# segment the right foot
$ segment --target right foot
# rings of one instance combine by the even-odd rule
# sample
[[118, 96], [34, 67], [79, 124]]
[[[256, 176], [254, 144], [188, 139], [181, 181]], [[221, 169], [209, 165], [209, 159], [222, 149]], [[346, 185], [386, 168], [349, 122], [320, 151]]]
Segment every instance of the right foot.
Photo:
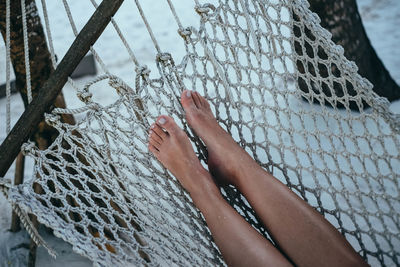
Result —
[[186, 119], [188, 123], [198, 136], [202, 139], [206, 146], [208, 151], [208, 166], [210, 172], [220, 185], [227, 184], [237, 185], [237, 177], [244, 177], [240, 172], [253, 167], [254, 164], [258, 166], [254, 160], [244, 151], [222, 127], [218, 123], [214, 116], [207, 100], [198, 93], [193, 91], [185, 90], [181, 96], [181, 102], [186, 114]]
[[166, 168], [174, 175], [186, 190], [190, 193], [198, 192], [206, 188], [208, 189], [215, 185], [207, 171], [203, 167], [195, 154], [189, 139], [185, 133], [175, 122], [171, 117], [162, 115], [157, 120], [157, 122], [152, 125], [149, 132], [149, 139], [148, 148], [163, 165]]

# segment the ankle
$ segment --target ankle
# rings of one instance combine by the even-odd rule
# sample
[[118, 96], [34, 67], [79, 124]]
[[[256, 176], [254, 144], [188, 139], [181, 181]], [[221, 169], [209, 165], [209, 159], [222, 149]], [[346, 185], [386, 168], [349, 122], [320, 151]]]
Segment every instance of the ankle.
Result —
[[[239, 191], [244, 192], [245, 188], [249, 188], [250, 185], [253, 185], [258, 183], [256, 181], [260, 179], [260, 178], [265, 179], [265, 177], [269, 177], [272, 176], [268, 173], [260, 166], [253, 160], [252, 161], [245, 169], [246, 170], [242, 170], [242, 174], [238, 175], [234, 185]], [[252, 170], [249, 173], [248, 170]]]
[[219, 190], [208, 171], [202, 167], [202, 170], [199, 170], [196, 174], [196, 184], [193, 184], [188, 190], [194, 202], [197, 204], [196, 202], [202, 202], [214, 198], [219, 195], [220, 195], [220, 191]]
[[231, 180], [233, 185], [240, 190], [243, 186], [244, 185], [249, 182], [249, 179], [253, 179], [253, 175], [249, 175], [251, 172], [251, 174], [258, 173], [258, 171], [262, 169], [261, 168], [248, 153], [241, 148], [239, 148], [240, 152], [236, 152], [236, 153], [241, 155], [241, 157], [240, 158], [236, 158], [236, 162], [235, 166], [232, 167], [231, 176], [232, 174]]
[[[199, 127], [202, 128], [207, 128], [212, 131], [216, 128], [215, 127], [219, 125], [214, 116], [209, 116], [209, 115], [202, 112], [195, 111], [195, 112], [188, 113], [186, 114], [186, 118], [189, 123], [189, 124], [195, 128]], [[202, 132], [208, 132], [203, 130]]]

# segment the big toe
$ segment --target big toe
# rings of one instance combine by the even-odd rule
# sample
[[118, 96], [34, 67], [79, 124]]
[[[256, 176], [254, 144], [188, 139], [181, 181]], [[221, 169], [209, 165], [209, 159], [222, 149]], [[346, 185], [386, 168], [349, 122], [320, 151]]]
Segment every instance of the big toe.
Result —
[[193, 97], [193, 92], [189, 90], [184, 90], [181, 95], [181, 103], [186, 112], [197, 107], [195, 101]]
[[170, 134], [174, 134], [178, 132], [179, 132], [180, 128], [179, 127], [175, 122], [173, 118], [168, 116], [162, 115], [157, 118], [157, 123], [160, 127], [164, 129]]

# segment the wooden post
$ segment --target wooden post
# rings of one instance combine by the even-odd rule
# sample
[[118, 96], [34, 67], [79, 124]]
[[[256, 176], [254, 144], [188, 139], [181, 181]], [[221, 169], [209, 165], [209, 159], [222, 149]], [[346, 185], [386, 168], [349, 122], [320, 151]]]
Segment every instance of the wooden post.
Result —
[[[14, 185], [18, 185], [23, 183], [24, 176], [25, 156], [20, 152], [17, 157], [16, 161], [15, 168]], [[20, 220], [18, 216], [14, 211], [12, 214], [11, 227], [11, 229], [10, 227], [11, 232], [18, 232], [21, 228], [20, 224]]]
[[43, 117], [44, 113], [50, 111], [52, 105], [66, 82], [68, 77], [74, 70], [82, 59], [104, 30], [115, 13], [123, 2], [123, 0], [103, 0], [92, 16], [78, 35], [75, 40], [58, 66], [44, 85], [39, 91], [37, 97], [33, 99], [0, 147], [0, 177], [3, 177], [11, 165], [20, 150], [21, 145], [30, 137]]
[[[36, 260], [36, 256], [37, 246], [35, 242], [31, 238], [29, 246], [28, 263], [27, 267], [35, 267]], [[32, 215], [31, 220], [32, 223], [35, 228], [37, 229], [39, 224], [36, 216]]]

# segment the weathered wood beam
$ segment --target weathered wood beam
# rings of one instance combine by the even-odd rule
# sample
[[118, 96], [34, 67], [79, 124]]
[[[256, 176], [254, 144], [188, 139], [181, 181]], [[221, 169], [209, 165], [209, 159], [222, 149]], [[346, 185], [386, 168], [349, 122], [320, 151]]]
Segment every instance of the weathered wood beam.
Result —
[[50, 111], [52, 105], [66, 82], [68, 77], [75, 69], [79, 63], [104, 30], [113, 16], [122, 4], [124, 0], [103, 0], [92, 16], [80, 32], [60, 63], [45, 84], [40, 90], [37, 96], [28, 106], [0, 147], [0, 177], [4, 177], [5, 174], [18, 154], [21, 146], [32, 134], [43, 117], [44, 113]]
[[[15, 168], [14, 185], [18, 185], [22, 184], [24, 179], [25, 161], [25, 156], [20, 152], [17, 157], [16, 161]], [[21, 228], [20, 224], [20, 220], [17, 214], [13, 211], [12, 214], [11, 226], [10, 231], [13, 232], [18, 232]]]

